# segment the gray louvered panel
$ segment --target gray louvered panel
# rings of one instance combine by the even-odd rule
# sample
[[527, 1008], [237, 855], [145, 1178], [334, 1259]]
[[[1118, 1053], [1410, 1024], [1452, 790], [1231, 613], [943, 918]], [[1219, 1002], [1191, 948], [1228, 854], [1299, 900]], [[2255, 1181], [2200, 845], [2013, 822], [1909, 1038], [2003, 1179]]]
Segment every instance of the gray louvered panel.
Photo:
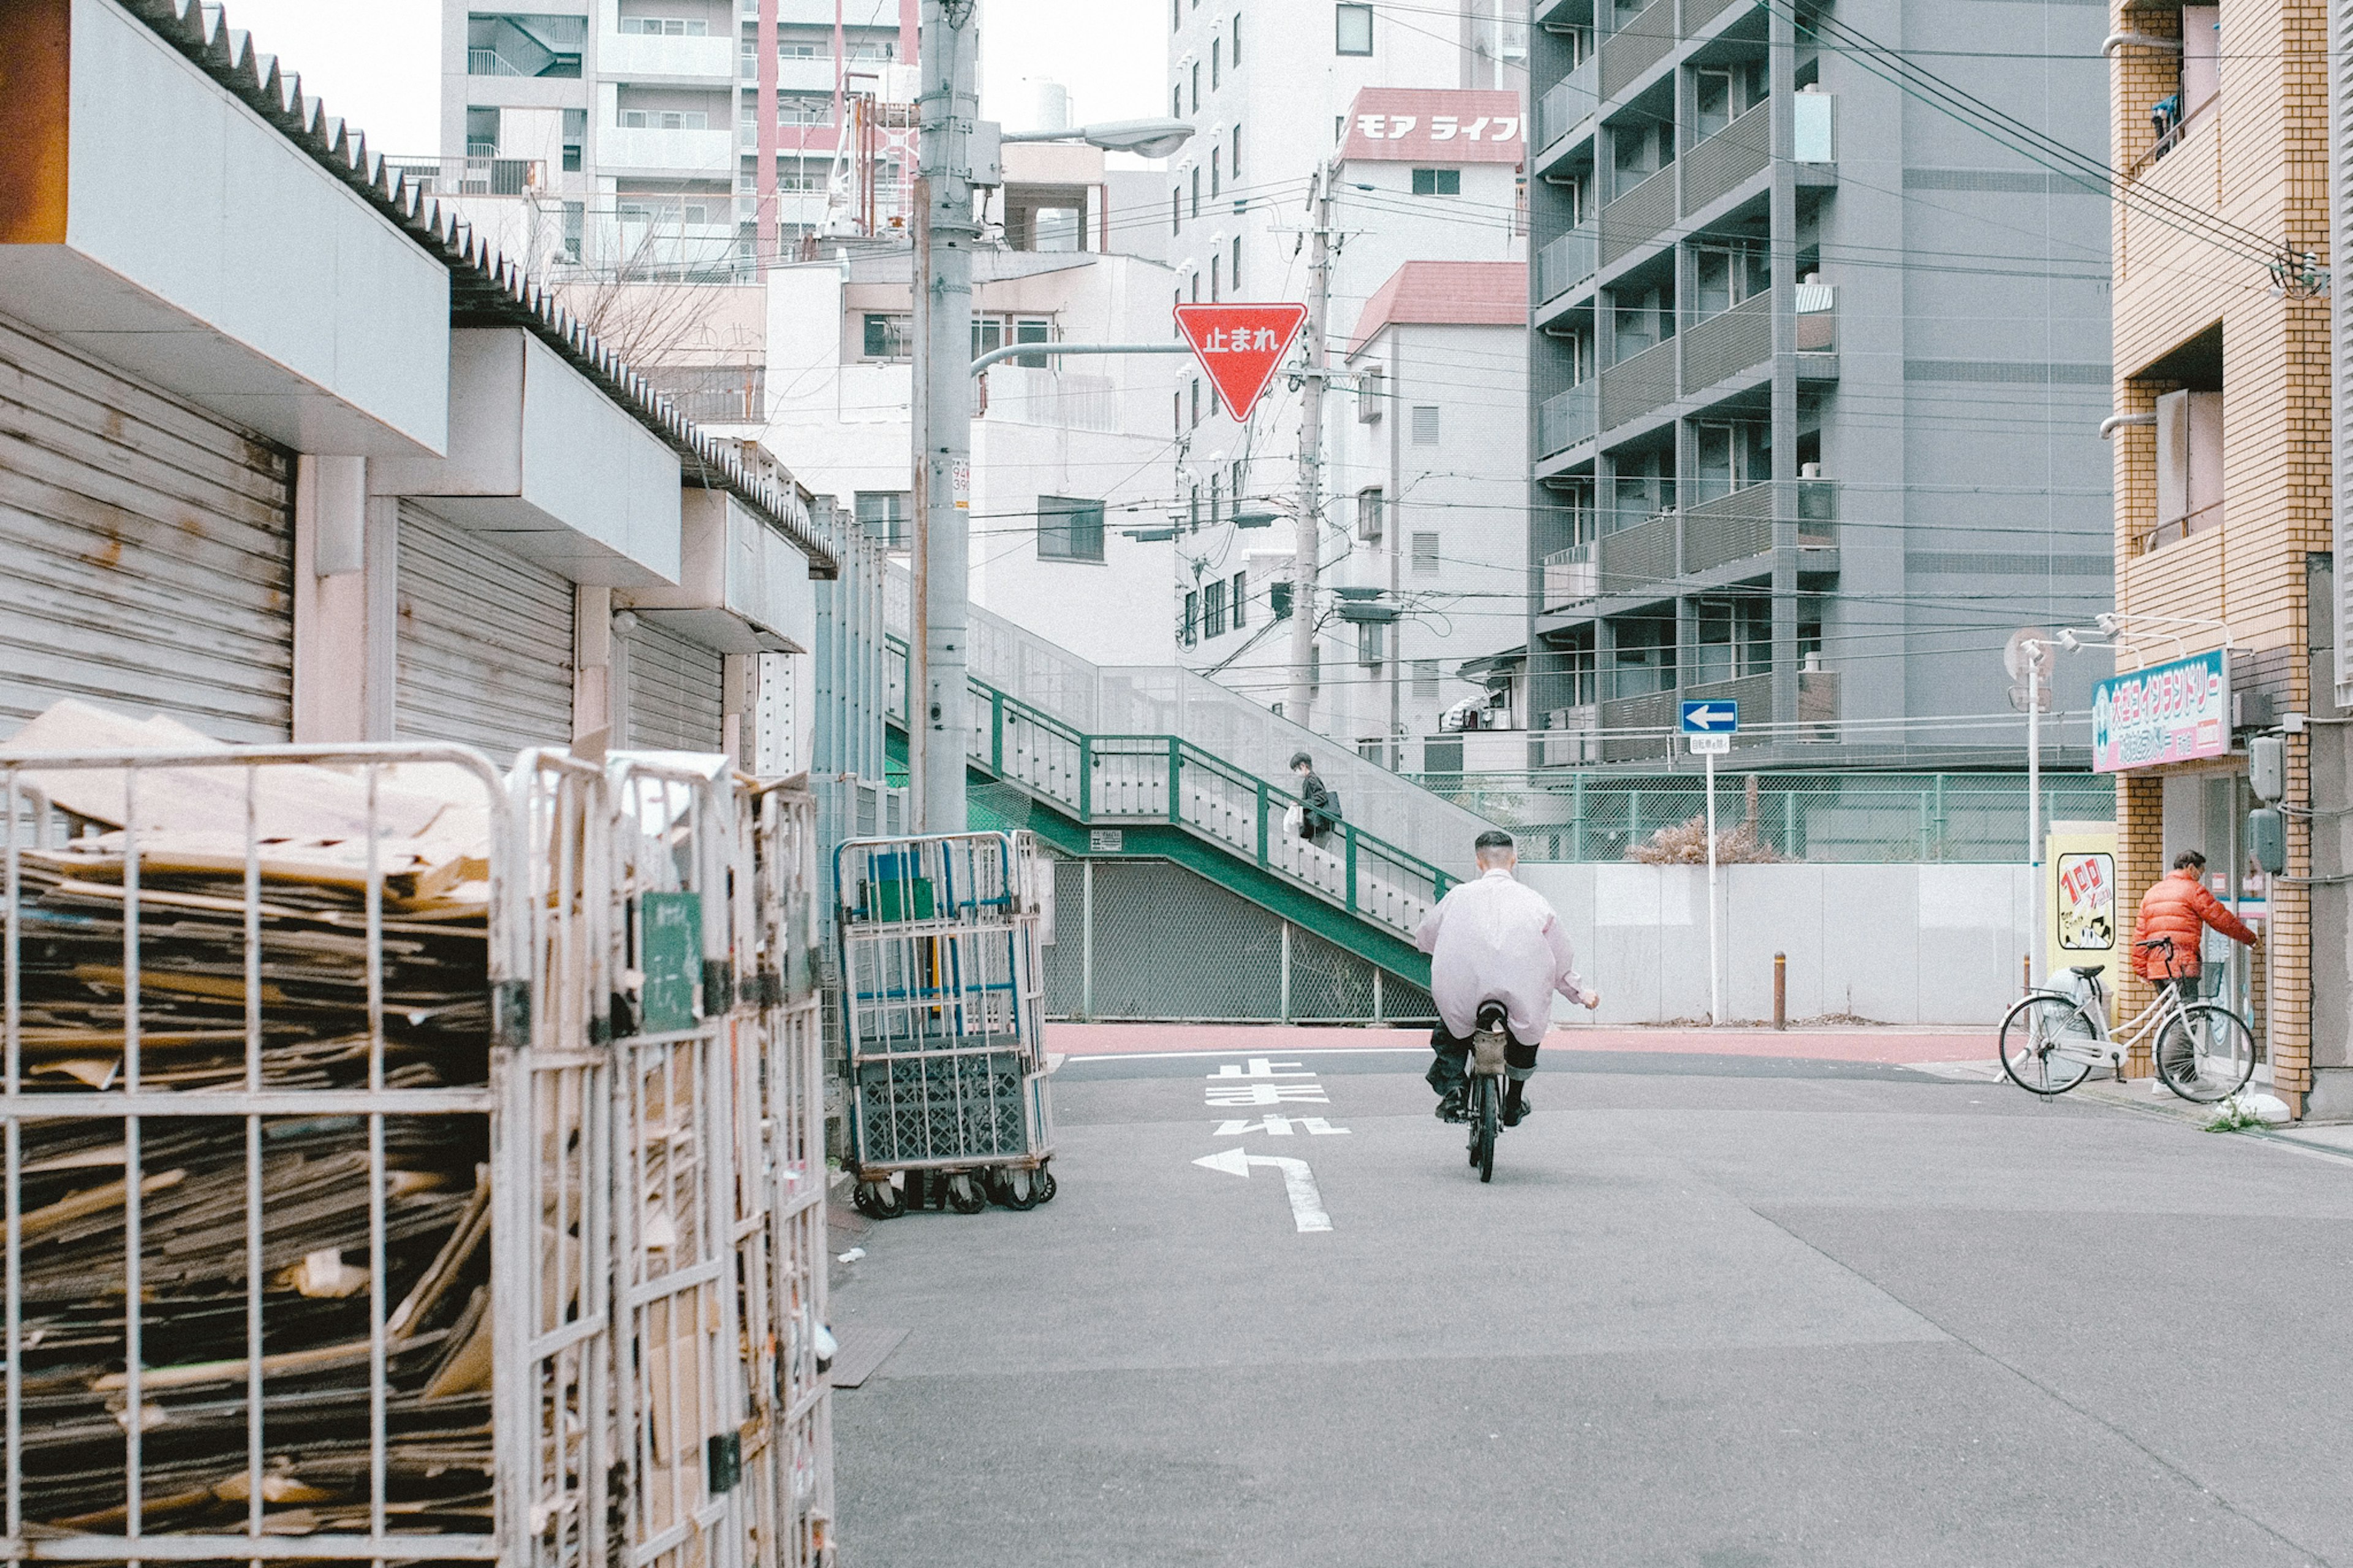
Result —
[[502, 764], [526, 747], [566, 745], [572, 735], [575, 589], [562, 575], [504, 552], [486, 539], [405, 503], [400, 510], [398, 576], [399, 620], [396, 722], [400, 738], [449, 742], [479, 747]]
[[638, 749], [677, 750], [709, 752], [722, 750], [723, 655], [642, 620], [629, 637], [628, 680], [628, 746]]
[[62, 698], [76, 697], [137, 716], [164, 711], [221, 740], [281, 742], [290, 736], [291, 688], [292, 458], [276, 447], [193, 405], [151, 390], [5, 319], [0, 319], [0, 736]]

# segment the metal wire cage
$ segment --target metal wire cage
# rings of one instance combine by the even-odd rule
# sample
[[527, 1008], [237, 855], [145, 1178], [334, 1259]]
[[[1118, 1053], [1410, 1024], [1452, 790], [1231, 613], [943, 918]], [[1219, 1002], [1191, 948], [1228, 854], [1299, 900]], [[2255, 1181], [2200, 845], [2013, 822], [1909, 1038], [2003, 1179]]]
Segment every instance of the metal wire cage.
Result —
[[1041, 925], [1051, 904], [1050, 870], [1028, 835], [982, 833], [849, 841], [836, 850], [837, 924], [841, 946], [845, 1029], [852, 1085], [850, 1127], [853, 1163], [862, 1176], [918, 1169], [1038, 1168], [1050, 1159], [1050, 1111], [1043, 1080]]
[[[824, 1185], [813, 968], [814, 805], [805, 792], [533, 752], [503, 779], [474, 752], [438, 746], [0, 757], [0, 1138], [5, 1138], [6, 1556], [124, 1561], [421, 1560], [800, 1568], [829, 1560], [830, 1436], [813, 1332], [823, 1318]], [[647, 1028], [643, 915], [649, 900], [699, 960], [680, 1027]]]

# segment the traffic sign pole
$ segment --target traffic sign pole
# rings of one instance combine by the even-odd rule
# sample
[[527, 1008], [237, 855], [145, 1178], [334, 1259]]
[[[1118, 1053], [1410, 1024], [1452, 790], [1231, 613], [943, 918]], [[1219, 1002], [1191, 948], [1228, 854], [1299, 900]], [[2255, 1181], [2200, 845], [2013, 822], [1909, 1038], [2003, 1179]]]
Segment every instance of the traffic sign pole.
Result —
[[1710, 921], [1709, 963], [1711, 986], [1711, 1027], [1720, 1027], [1723, 1022], [1720, 983], [1719, 938], [1720, 928], [1716, 802], [1715, 797], [1715, 749], [1710, 746], [1704, 754], [1706, 797], [1707, 855]]
[[1717, 816], [1715, 795], [1715, 758], [1729, 753], [1733, 735], [1739, 728], [1737, 701], [1684, 700], [1680, 705], [1679, 728], [1687, 737], [1691, 752], [1704, 757], [1709, 903], [1709, 965], [1711, 995], [1710, 1027], [1722, 1027], [1720, 885]]

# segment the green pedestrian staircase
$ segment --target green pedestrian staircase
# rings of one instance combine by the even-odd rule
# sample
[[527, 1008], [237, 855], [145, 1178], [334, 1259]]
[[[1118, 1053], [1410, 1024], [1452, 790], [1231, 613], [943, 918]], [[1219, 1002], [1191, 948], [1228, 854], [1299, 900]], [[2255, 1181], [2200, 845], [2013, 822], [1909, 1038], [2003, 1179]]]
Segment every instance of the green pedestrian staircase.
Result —
[[[1095, 667], [996, 616], [976, 610], [969, 689], [974, 722], [967, 755], [974, 825], [1029, 829], [1071, 858], [1151, 858], [1172, 862], [1424, 991], [1430, 964], [1414, 944], [1421, 917], [1461, 878], [1441, 868], [1437, 857], [1467, 865], [1475, 836], [1490, 824], [1186, 669]], [[1294, 751], [1307, 751], [1341, 797], [1345, 820], [1319, 846], [1285, 832], [1285, 812], [1299, 797], [1274, 777]], [[905, 766], [905, 641], [892, 636], [888, 738], [894, 763]]]

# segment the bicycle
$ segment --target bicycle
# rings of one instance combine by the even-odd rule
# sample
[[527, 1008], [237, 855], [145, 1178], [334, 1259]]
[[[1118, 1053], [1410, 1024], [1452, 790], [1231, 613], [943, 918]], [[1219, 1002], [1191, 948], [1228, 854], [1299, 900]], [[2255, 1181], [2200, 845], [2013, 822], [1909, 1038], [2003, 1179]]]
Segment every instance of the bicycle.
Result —
[[[2035, 991], [2012, 1006], [2000, 1027], [1999, 1048], [2004, 1070], [2021, 1089], [2047, 1098], [2063, 1094], [2084, 1081], [2093, 1067], [2109, 1063], [2121, 1081], [2123, 1053], [2153, 1037], [2158, 1076], [2177, 1096], [2198, 1104], [2216, 1102], [2243, 1089], [2253, 1076], [2255, 1047], [2252, 1027], [2238, 1014], [2216, 1002], [2185, 1003], [2175, 986], [2160, 986], [2151, 1003], [2112, 1035], [2106, 1024], [2107, 997], [2100, 978], [2105, 965], [2072, 966], [2090, 997], [2051, 990]], [[2174, 943], [2169, 937], [2137, 943], [2140, 949], [2161, 949], [2169, 972]]]
[[1482, 1005], [1472, 1038], [1464, 1110], [1471, 1129], [1468, 1141], [1469, 1163], [1479, 1171], [1482, 1183], [1491, 1183], [1506, 1068], [1506, 1016], [1502, 1006], [1492, 1002]]

